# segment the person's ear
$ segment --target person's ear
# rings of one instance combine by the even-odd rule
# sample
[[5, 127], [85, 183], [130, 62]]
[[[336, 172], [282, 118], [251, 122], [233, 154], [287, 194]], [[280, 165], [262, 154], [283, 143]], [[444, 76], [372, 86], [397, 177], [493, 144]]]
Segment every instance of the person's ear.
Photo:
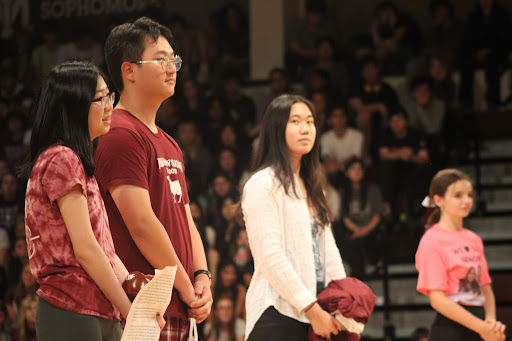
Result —
[[443, 201], [443, 197], [442, 197], [438, 195], [434, 195], [433, 200], [436, 206], [439, 207], [441, 206]]
[[123, 62], [121, 66], [121, 72], [122, 78], [127, 80], [132, 83], [135, 82], [135, 78], [134, 71], [135, 71], [134, 64], [129, 62]]

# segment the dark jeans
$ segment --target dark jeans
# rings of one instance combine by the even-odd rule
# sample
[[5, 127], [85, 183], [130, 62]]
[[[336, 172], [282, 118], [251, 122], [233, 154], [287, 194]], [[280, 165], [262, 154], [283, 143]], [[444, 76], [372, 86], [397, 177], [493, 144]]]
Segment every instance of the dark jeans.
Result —
[[256, 323], [254, 328], [249, 336], [248, 341], [280, 341], [284, 340], [291, 341], [308, 341], [308, 333], [310, 324], [304, 323], [283, 315], [276, 310], [272, 305], [264, 312]]
[[120, 322], [94, 316], [76, 313], [58, 308], [39, 297], [38, 298], [36, 309], [36, 330], [39, 341], [67, 341], [71, 340], [78, 341], [119, 341], [121, 338], [121, 333]]
[[[479, 334], [453, 321], [438, 313], [436, 316], [429, 333], [429, 340], [434, 341], [481, 341]], [[479, 318], [484, 319], [485, 316], [483, 307], [476, 307], [462, 306], [467, 310]]]

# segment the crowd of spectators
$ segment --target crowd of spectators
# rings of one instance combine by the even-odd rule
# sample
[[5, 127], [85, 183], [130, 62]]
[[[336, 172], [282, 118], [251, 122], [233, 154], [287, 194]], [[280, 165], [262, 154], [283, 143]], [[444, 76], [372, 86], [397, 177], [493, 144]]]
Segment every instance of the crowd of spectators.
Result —
[[[203, 329], [204, 340], [243, 340], [245, 295], [254, 267], [243, 221], [237, 219], [232, 206], [240, 200], [240, 191], [249, 171], [252, 152], [258, 143], [259, 125], [266, 105], [282, 93], [299, 93], [311, 100], [317, 113], [318, 134], [324, 168], [329, 180], [326, 190], [336, 219], [333, 230], [342, 255], [353, 275], [364, 279], [366, 262], [378, 263], [383, 241], [391, 225], [411, 230], [422, 228], [420, 202], [427, 191], [427, 183], [432, 174], [452, 158], [456, 145], [455, 133], [465, 109], [471, 108], [473, 74], [478, 67], [485, 71], [487, 86], [487, 108], [500, 107], [499, 77], [506, 68], [511, 48], [511, 24], [508, 12], [492, 0], [479, 0], [463, 26], [455, 21], [455, 9], [449, 0], [433, 0], [427, 10], [432, 20], [428, 31], [422, 32], [414, 19], [391, 2], [382, 2], [376, 6], [373, 19], [366, 33], [353, 35], [345, 45], [340, 43], [322, 1], [308, 1], [305, 16], [298, 24], [288, 42], [285, 66], [270, 70], [266, 95], [256, 99], [244, 93], [249, 67], [249, 38], [247, 13], [235, 4], [226, 5], [213, 15], [206, 29], [192, 29], [183, 17], [176, 15], [161, 23], [169, 25], [175, 36], [175, 49], [183, 58], [176, 94], [162, 103], [157, 116], [158, 125], [178, 141], [184, 155], [191, 210], [203, 240], [214, 283], [214, 308]], [[47, 22], [39, 32], [20, 30], [11, 41], [12, 53], [2, 52], [0, 66], [0, 341], [36, 339], [34, 327], [36, 281], [29, 271], [24, 221], [24, 182], [15, 175], [30, 142], [32, 105], [40, 81], [56, 63], [70, 59], [89, 59], [104, 67], [102, 44], [87, 28], [74, 30], [70, 42], [61, 41], [57, 23]], [[405, 78], [404, 84], [395, 88], [385, 82], [385, 75], [398, 74]], [[457, 69], [461, 76], [460, 87], [453, 81], [452, 74]]]

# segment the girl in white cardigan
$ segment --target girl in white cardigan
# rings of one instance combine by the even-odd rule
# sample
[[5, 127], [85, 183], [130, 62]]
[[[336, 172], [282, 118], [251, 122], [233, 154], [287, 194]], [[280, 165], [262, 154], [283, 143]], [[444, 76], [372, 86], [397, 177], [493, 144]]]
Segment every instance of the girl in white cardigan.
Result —
[[241, 205], [255, 264], [255, 271], [246, 296], [246, 314], [247, 318], [246, 335], [247, 340], [306, 340], [310, 323], [316, 334], [328, 338], [342, 329], [341, 324], [316, 303], [316, 295], [332, 280], [341, 279], [346, 276], [330, 227], [331, 215], [323, 189], [325, 181], [320, 165], [315, 113], [310, 102], [301, 96], [291, 95], [282, 95], [271, 102], [264, 115], [259, 145], [255, 156], [252, 175], [243, 188]]

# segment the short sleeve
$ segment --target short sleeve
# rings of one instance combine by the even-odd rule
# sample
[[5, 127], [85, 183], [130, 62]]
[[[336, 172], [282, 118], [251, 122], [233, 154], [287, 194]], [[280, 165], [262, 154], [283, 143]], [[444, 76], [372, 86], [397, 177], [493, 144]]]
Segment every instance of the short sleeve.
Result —
[[480, 286], [484, 286], [491, 283], [492, 281], [490, 276], [487, 262], [485, 256], [484, 251], [483, 242], [480, 238], [479, 243], [480, 251], [482, 255], [482, 263], [481, 261], [482, 271], [480, 281]]
[[149, 190], [148, 173], [148, 159], [145, 144], [142, 138], [133, 131], [123, 128], [115, 128], [101, 138], [95, 154], [95, 160], [96, 176], [101, 186], [101, 190], [105, 192], [109, 189], [115, 186], [128, 184], [144, 188]]
[[448, 278], [446, 270], [446, 266], [438, 246], [436, 245], [434, 240], [425, 235], [420, 242], [416, 255], [416, 268], [418, 271], [418, 277], [417, 290], [424, 295], [428, 295], [430, 290], [440, 290], [444, 291], [447, 287]]
[[58, 152], [54, 154], [48, 162], [46, 168], [42, 174], [41, 182], [45, 192], [51, 203], [53, 204], [56, 200], [70, 192], [71, 189], [78, 184], [82, 189], [82, 193], [87, 197], [86, 184], [86, 178], [85, 171], [78, 155], [70, 149], [65, 147]]

